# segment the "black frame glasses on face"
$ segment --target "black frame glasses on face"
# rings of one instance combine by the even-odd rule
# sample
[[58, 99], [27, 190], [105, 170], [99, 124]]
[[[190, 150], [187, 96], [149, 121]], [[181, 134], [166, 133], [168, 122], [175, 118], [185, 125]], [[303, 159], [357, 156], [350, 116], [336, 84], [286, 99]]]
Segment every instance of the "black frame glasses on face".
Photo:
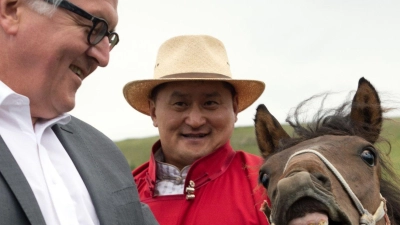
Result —
[[[88, 43], [93, 46], [99, 43], [103, 38], [107, 36], [109, 40], [110, 51], [114, 46], [118, 44], [119, 40], [119, 35], [115, 32], [109, 32], [108, 29], [108, 24], [104, 19], [96, 17], [92, 15], [75, 5], [70, 2], [64, 0], [60, 2], [59, 7], [63, 8], [91, 21], [92, 21], [93, 24], [88, 34], [87, 39]], [[54, 4], [54, 0], [46, 0], [49, 4]]]

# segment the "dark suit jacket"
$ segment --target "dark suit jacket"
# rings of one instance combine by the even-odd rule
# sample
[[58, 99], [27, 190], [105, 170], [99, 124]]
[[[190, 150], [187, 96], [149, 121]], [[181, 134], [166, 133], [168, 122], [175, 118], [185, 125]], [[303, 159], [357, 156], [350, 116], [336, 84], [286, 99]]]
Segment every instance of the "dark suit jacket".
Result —
[[[52, 128], [72, 160], [81, 176], [88, 190], [95, 208], [101, 225], [131, 224], [158, 224], [154, 218], [148, 207], [140, 202], [135, 184], [126, 160], [120, 151], [111, 140], [89, 125], [73, 117], [67, 125], [54, 125]], [[0, 136], [0, 225], [14, 224], [23, 225], [27, 224], [38, 225], [44, 225], [45, 222], [32, 190], [22, 172], [2, 138]]]

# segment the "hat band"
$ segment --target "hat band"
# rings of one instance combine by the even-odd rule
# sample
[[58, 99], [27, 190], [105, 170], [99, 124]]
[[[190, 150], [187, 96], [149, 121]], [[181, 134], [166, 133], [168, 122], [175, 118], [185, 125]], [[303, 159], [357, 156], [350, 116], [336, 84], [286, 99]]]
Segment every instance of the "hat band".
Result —
[[229, 76], [224, 75], [220, 74], [208, 73], [183, 73], [181, 74], [176, 74], [168, 75], [161, 77], [160, 78], [160, 79], [167, 78], [187, 78], [191, 79], [196, 78], [194, 79], [211, 78], [216, 78], [231, 79], [231, 77]]

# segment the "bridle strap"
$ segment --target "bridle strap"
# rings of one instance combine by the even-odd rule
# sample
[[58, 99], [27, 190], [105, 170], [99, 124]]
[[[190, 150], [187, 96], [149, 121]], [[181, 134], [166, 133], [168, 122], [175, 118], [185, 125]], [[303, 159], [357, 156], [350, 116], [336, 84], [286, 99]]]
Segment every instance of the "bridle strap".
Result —
[[363, 215], [365, 210], [361, 203], [342, 176], [332, 164], [320, 153], [314, 150], [310, 149], [305, 149], [307, 150], [302, 150], [293, 154], [288, 160], [283, 171], [284, 173], [291, 159], [296, 156], [305, 153], [312, 153], [318, 156], [334, 174], [343, 186], [355, 204], [360, 214]]
[[385, 216], [386, 224], [390, 224], [390, 220], [387, 218], [386, 201], [381, 195], [381, 201], [380, 205], [376, 211], [374, 215], [372, 215], [365, 209], [360, 201], [356, 196], [343, 177], [337, 169], [320, 153], [312, 149], [306, 149], [297, 152], [290, 156], [284, 168], [283, 173], [286, 170], [289, 163], [292, 158], [298, 155], [305, 153], [310, 153], [314, 154], [319, 157], [332, 172], [340, 182], [356, 206], [361, 216], [360, 220], [360, 224], [370, 225], [374, 225], [374, 224]]

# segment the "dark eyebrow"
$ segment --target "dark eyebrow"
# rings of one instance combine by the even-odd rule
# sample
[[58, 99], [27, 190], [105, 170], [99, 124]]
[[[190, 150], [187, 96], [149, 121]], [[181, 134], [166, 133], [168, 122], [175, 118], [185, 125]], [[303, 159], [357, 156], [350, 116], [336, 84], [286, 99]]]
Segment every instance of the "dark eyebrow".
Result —
[[185, 94], [181, 92], [177, 91], [173, 91], [171, 95], [169, 96], [172, 97], [187, 97], [188, 95], [189, 94]]
[[[203, 94], [204, 96], [208, 98], [215, 97], [219, 97], [222, 95], [219, 92], [215, 91], [216, 92], [207, 93]], [[186, 97], [190, 95], [188, 94], [182, 93], [178, 91], [174, 91], [170, 96], [171, 97]]]
[[222, 95], [218, 92], [216, 91], [214, 92], [205, 94], [205, 96], [209, 98], [210, 97], [219, 97]]

